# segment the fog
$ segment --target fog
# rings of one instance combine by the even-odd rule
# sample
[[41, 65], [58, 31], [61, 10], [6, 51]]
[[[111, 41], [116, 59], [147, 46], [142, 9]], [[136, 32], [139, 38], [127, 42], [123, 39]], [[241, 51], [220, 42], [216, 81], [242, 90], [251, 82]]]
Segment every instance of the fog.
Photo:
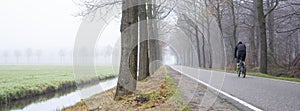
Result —
[[[73, 60], [73, 50], [76, 37], [77, 31], [80, 26], [82, 18], [74, 16], [80, 11], [78, 8], [71, 0], [28, 0], [24, 1], [14, 0], [0, 0], [0, 11], [1, 15], [0, 22], [0, 65], [71, 65]], [[115, 18], [115, 20], [112, 20], [100, 36], [96, 49], [97, 54], [95, 56], [98, 65], [104, 65], [111, 64], [111, 60], [107, 59], [111, 57], [112, 50], [117, 40], [120, 36], [119, 27], [119, 18]]]

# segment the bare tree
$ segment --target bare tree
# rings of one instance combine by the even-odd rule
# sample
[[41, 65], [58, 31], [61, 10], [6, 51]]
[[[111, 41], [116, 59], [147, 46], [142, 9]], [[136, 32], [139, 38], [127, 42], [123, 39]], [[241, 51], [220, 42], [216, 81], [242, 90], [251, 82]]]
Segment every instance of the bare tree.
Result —
[[267, 68], [268, 64], [267, 53], [267, 45], [266, 28], [266, 22], [265, 18], [276, 8], [279, 2], [279, 0], [276, 0], [276, 4], [266, 12], [266, 14], [264, 13], [264, 9], [263, 0], [257, 0], [258, 19], [259, 24], [260, 28], [260, 49], [261, 47], [260, 52], [260, 72], [264, 73], [268, 73], [268, 69]]
[[138, 19], [138, 10], [137, 1], [133, 0], [123, 0], [122, 6], [122, 10], [121, 31], [121, 60], [119, 72], [119, 77], [116, 90], [115, 98], [118, 96], [132, 94], [136, 90], [137, 70], [137, 46], [134, 45], [138, 43], [138, 23], [137, 25]]
[[22, 54], [19, 50], [15, 50], [14, 53], [14, 54], [16, 58], [16, 64], [19, 64], [19, 59], [22, 55]]
[[[194, 44], [196, 44], [192, 46], [196, 47], [198, 63], [199, 63], [198, 67], [206, 67], [206, 60], [205, 45], [207, 43], [205, 37], [204, 32], [206, 29], [205, 25], [204, 25], [205, 11], [203, 7], [204, 5], [200, 1], [196, 0], [191, 1], [187, 0], [183, 0], [177, 8], [178, 16], [179, 17], [178, 24], [177, 26], [184, 31], [185, 31], [186, 35], [190, 36], [190, 41]], [[202, 45], [200, 48], [200, 43], [202, 41]], [[202, 37], [202, 40], [199, 38]]]
[[[271, 55], [273, 56], [275, 48], [274, 50], [274, 42], [275, 34], [274, 25], [275, 27], [274, 22], [275, 22], [274, 15], [274, 11], [273, 11], [271, 12], [270, 13], [268, 17], [267, 16], [268, 22], [269, 37], [268, 41], [269, 39], [269, 47]], [[270, 11], [274, 6], [274, 0], [267, 0], [267, 7]]]
[[37, 64], [40, 64], [40, 60], [43, 53], [42, 50], [36, 50], [35, 54], [37, 58]]
[[147, 26], [148, 21], [147, 19], [146, 0], [139, 0], [140, 3], [139, 8], [139, 24], [140, 28], [139, 32], [140, 38], [141, 41], [139, 45], [140, 45], [139, 66], [139, 73], [138, 80], [143, 80], [150, 75], [149, 72], [149, 63], [148, 46], [148, 24]]
[[2, 55], [4, 59], [4, 63], [6, 64], [8, 60], [9, 54], [9, 52], [7, 51], [3, 51]]
[[107, 57], [110, 57], [112, 55], [112, 51], [113, 49], [111, 45], [107, 45], [109, 46], [106, 46], [104, 53], [105, 60], [105, 64], [109, 64], [109, 60], [111, 60]]
[[[154, 25], [156, 21], [155, 15], [155, 11], [153, 10], [156, 10], [155, 4], [154, 6], [153, 4], [157, 3], [153, 0], [148, 0], [147, 11], [147, 15], [149, 19], [148, 22], [148, 29], [149, 31], [148, 32], [150, 41], [149, 39], [149, 63], [153, 62], [158, 59], [156, 57], [157, 51], [157, 44], [155, 39], [157, 38], [157, 32], [155, 30], [156, 25]], [[150, 69], [153, 73], [157, 68], [157, 66], [154, 66]]]
[[30, 48], [26, 49], [26, 53], [25, 51], [27, 59], [27, 64], [30, 64], [30, 60], [33, 53], [32, 49]]
[[66, 55], [66, 51], [62, 49], [60, 50], [59, 50], [58, 54], [60, 57], [60, 64], [63, 64], [64, 62], [64, 58]]

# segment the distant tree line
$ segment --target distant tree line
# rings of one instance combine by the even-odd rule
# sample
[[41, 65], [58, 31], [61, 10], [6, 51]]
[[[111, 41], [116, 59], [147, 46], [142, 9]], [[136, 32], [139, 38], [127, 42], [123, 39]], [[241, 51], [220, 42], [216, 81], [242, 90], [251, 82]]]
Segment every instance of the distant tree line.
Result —
[[[2, 65], [72, 65], [73, 59], [73, 51], [69, 49], [47, 50], [46, 50], [27, 48], [28, 49], [18, 50], [20, 49], [12, 50], [4, 50], [0, 51], [1, 56], [0, 63]], [[93, 55], [97, 60], [96, 65], [110, 65], [112, 64], [110, 60], [108, 59], [112, 54], [112, 46], [108, 45], [108, 46], [96, 49], [96, 53], [97, 54]]]

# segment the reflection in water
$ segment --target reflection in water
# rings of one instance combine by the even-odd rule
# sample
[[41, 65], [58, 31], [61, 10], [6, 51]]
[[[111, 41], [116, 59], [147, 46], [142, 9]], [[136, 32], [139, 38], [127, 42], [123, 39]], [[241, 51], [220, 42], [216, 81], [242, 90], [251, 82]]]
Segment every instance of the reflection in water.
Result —
[[58, 91], [58, 92], [46, 94], [44, 95], [37, 96], [30, 98], [20, 100], [12, 102], [8, 104], [0, 105], [0, 111], [8, 111], [14, 109], [22, 109], [27, 106], [33, 103], [35, 103], [48, 100], [52, 98], [57, 98], [61, 96], [63, 96], [72, 92], [76, 91], [76, 88], [68, 88], [70, 89], [62, 90]]
[[62, 91], [56, 93], [48, 94], [41, 96], [23, 100], [17, 101], [7, 105], [1, 106], [0, 107], [0, 111], [7, 111], [11, 110], [18, 111], [47, 111], [60, 110], [60, 109], [74, 105], [82, 100], [96, 94], [112, 88], [116, 86], [117, 82], [117, 79], [113, 79], [111, 80], [105, 81], [93, 86], [86, 88], [85, 88], [78, 90], [74, 89], [70, 89]]

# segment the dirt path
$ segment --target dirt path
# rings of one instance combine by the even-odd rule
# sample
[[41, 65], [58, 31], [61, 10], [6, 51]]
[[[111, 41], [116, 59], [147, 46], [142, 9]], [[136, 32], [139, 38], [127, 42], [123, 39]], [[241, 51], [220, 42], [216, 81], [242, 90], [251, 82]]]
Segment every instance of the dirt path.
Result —
[[[213, 111], [239, 111], [239, 110], [230, 104], [223, 100], [219, 98], [218, 98], [213, 102], [212, 106], [208, 105], [208, 107], [204, 107], [200, 105], [206, 92], [206, 87], [194, 81], [193, 80], [183, 76], [179, 73], [170, 68], [168, 68], [169, 73], [171, 76], [175, 81], [181, 93], [184, 97], [184, 99], [190, 107], [190, 110], [195, 111], [206, 111], [204, 110]], [[205, 104], [205, 102], [204, 102], [201, 104]]]

